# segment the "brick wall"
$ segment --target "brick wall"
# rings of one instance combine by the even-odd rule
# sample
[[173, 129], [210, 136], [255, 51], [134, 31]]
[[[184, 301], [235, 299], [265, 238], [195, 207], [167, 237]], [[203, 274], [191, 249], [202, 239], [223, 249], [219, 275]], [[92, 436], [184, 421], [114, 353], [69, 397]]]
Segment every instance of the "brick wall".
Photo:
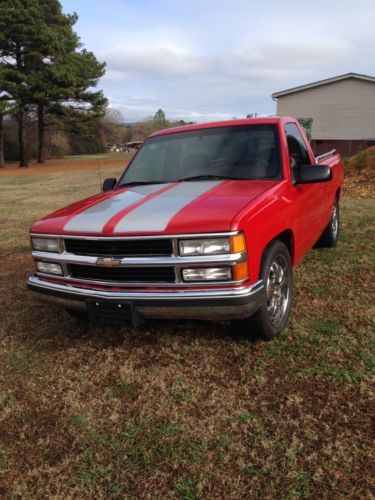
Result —
[[370, 142], [366, 140], [326, 140], [322, 141], [316, 140], [312, 140], [311, 143], [312, 148], [315, 155], [327, 152], [335, 148], [342, 156], [352, 156], [360, 147], [365, 148], [375, 145], [373, 140]]

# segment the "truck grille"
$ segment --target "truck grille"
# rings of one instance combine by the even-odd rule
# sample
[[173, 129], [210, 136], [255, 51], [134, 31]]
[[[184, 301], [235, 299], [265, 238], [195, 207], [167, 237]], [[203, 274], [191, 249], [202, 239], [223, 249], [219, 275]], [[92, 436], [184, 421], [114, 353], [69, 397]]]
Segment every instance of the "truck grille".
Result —
[[172, 255], [172, 241], [169, 239], [156, 239], [134, 240], [92, 240], [70, 239], [65, 239], [65, 248], [67, 252], [84, 256], [100, 256], [121, 257], [130, 256], [134, 257], [141, 256], [168, 256]]
[[131, 283], [136, 282], [159, 283], [175, 283], [175, 274], [174, 267], [154, 267], [150, 268], [140, 267], [127, 267], [103, 268], [95, 266], [90, 266], [75, 264], [69, 265], [71, 277], [78, 279], [101, 281], [105, 281]]

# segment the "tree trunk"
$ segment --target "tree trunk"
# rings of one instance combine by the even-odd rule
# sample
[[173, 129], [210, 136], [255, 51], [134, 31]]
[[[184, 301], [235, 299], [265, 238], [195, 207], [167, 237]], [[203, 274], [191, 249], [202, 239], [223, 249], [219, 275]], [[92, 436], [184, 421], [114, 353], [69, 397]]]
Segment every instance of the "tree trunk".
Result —
[[38, 154], [37, 163], [42, 165], [45, 161], [45, 146], [44, 139], [45, 135], [44, 112], [43, 106], [42, 104], [38, 104]]
[[25, 119], [25, 111], [23, 106], [21, 106], [18, 117], [18, 124], [19, 146], [19, 153], [20, 151], [19, 166], [22, 167], [27, 167], [28, 165], [27, 153], [26, 142]]
[[[19, 149], [19, 167], [27, 167], [28, 165], [26, 142], [25, 117], [25, 113], [24, 104], [21, 102], [19, 110], [18, 119], [18, 127]], [[20, 43], [16, 43], [16, 62], [17, 70], [22, 72], [23, 69], [22, 52]]]
[[4, 135], [3, 120], [3, 116], [4, 115], [0, 114], [0, 168], [5, 166], [4, 153]]

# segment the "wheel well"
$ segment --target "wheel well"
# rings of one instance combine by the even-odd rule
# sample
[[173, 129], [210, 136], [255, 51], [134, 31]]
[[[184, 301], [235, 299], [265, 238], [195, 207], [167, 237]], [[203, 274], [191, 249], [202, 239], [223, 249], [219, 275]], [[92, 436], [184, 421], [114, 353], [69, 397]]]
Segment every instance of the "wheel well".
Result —
[[271, 240], [270, 240], [264, 248], [262, 253], [261, 264], [261, 268], [266, 248], [274, 241], [276, 240], [280, 241], [285, 244], [288, 250], [291, 257], [292, 265], [294, 261], [294, 239], [292, 231], [289, 229], [282, 232], [277, 235]]
[[284, 243], [288, 250], [290, 254], [290, 255], [293, 262], [294, 250], [294, 240], [292, 231], [288, 229], [282, 232], [277, 235], [271, 240], [268, 242], [265, 248], [273, 242], [273, 241], [278, 240]]
[[274, 239], [276, 239], [283, 242], [286, 246], [287, 247], [291, 257], [291, 258], [293, 262], [293, 256], [294, 252], [293, 245], [293, 234], [291, 230], [286, 230], [275, 237]]

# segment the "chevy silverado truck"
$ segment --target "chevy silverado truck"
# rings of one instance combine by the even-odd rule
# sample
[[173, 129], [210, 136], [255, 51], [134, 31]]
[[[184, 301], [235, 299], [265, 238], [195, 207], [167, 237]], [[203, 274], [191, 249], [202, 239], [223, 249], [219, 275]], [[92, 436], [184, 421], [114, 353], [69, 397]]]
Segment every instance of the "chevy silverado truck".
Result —
[[159, 131], [148, 137], [119, 180], [105, 179], [101, 193], [56, 211], [33, 224], [30, 231], [36, 273], [27, 279], [27, 286], [40, 297], [61, 305], [74, 316], [97, 322], [138, 324], [146, 318], [178, 318], [237, 321], [239, 327], [267, 339], [273, 338], [284, 329], [290, 315], [293, 293], [293, 269], [313, 246], [334, 247], [339, 237], [339, 203], [342, 195], [343, 165], [339, 155], [333, 151], [315, 158], [303, 131], [293, 117], [271, 117], [194, 125]]

